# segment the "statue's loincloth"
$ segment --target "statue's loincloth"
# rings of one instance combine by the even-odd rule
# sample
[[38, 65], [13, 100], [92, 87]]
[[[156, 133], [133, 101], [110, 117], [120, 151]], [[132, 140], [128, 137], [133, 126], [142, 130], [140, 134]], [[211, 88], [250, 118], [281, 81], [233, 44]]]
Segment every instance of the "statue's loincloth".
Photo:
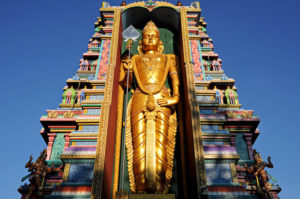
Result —
[[152, 111], [147, 110], [147, 106], [148, 94], [143, 93], [140, 89], [136, 89], [128, 105], [127, 112], [126, 142], [130, 187], [132, 192], [138, 192], [138, 191], [148, 187], [147, 180], [145, 182], [146, 164], [146, 145], [147, 129], [146, 124], [150, 115], [155, 115], [152, 119], [155, 121], [155, 146], [152, 150], [156, 151], [156, 167], [155, 165], [156, 180], [161, 193], [166, 193], [169, 188], [172, 175], [173, 161], [175, 142], [175, 138], [177, 125], [176, 112], [169, 106], [165, 107], [161, 107], [156, 103], [158, 98], [166, 97], [170, 97], [170, 93], [164, 85], [161, 91], [153, 95], [155, 100], [155, 109]]

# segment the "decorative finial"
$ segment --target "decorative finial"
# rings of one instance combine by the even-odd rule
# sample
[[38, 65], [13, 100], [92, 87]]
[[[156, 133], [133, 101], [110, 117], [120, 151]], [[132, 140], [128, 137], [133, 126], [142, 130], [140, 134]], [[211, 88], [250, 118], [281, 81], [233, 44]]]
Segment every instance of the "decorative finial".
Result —
[[179, 0], [176, 5], [177, 6], [183, 6], [183, 5]]
[[123, 2], [119, 5], [122, 6], [126, 6], [127, 5], [126, 1], [121, 1]]
[[143, 33], [147, 31], [156, 31], [158, 34], [159, 36], [159, 31], [157, 27], [153, 21], [151, 19], [146, 25], [143, 30]]

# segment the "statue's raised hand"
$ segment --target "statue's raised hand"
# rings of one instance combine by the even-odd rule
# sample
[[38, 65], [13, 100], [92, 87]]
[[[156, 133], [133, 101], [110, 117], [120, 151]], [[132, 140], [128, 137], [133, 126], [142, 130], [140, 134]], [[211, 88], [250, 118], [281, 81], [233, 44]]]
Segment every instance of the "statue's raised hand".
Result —
[[132, 70], [133, 64], [132, 60], [130, 59], [123, 59], [121, 62], [121, 63], [123, 67], [127, 72], [128, 68], [130, 70]]

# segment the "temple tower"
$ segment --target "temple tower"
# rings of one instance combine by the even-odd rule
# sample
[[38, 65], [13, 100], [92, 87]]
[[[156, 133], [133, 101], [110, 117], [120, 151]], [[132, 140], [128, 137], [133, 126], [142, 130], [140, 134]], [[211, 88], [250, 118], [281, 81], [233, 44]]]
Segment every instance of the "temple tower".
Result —
[[[49, 168], [53, 168], [43, 180], [43, 198], [92, 198], [96, 199], [105, 198], [121, 198], [120, 194], [128, 193], [121, 197], [128, 198], [236, 198], [277, 198], [281, 188], [269, 182], [266, 188], [260, 185], [258, 178], [246, 171], [245, 164], [249, 167], [254, 164], [253, 153], [253, 144], [260, 133], [257, 127], [260, 121], [253, 111], [242, 109], [239, 100], [235, 80], [229, 77], [224, 73], [222, 60], [214, 50], [213, 40], [209, 36], [206, 29], [207, 25], [201, 14], [200, 4], [195, 2], [185, 6], [179, 2], [175, 5], [160, 1], [142, 1], [129, 4], [122, 2], [120, 6], [112, 6], [107, 2], [103, 2], [99, 17], [95, 23], [95, 32], [89, 41], [87, 50], [79, 60], [76, 74], [67, 80], [62, 93], [62, 101], [58, 108], [53, 110], [47, 110], [40, 120], [43, 126], [41, 134], [47, 145], [47, 153], [46, 162]], [[126, 112], [124, 92], [120, 84], [120, 75], [121, 59], [128, 54], [122, 32], [132, 24], [140, 33], [149, 20], [155, 21], [160, 33], [160, 38], [164, 45], [164, 54], [174, 54], [178, 59], [178, 69], [180, 84], [180, 93], [181, 99], [176, 106], [177, 116], [177, 132], [171, 184], [168, 194], [131, 193], [127, 163], [123, 172], [121, 168], [122, 162], [128, 162], [123, 149], [125, 135], [124, 120]], [[131, 54], [137, 54], [138, 41], [133, 43]], [[26, 187], [23, 187], [23, 199], [26, 195]], [[38, 198], [33, 194], [31, 198]], [[122, 179], [124, 184], [120, 186]], [[121, 193], [121, 187], [125, 192]]]

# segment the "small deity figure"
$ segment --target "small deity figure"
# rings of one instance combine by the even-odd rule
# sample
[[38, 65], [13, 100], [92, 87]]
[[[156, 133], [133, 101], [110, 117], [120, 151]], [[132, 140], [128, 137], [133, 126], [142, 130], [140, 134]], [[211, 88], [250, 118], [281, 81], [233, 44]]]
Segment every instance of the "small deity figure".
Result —
[[268, 183], [267, 183], [269, 179], [267, 172], [265, 171], [265, 167], [272, 168], [273, 168], [273, 165], [271, 161], [271, 157], [269, 155], [268, 160], [268, 164], [267, 162], [263, 162], [261, 157], [259, 153], [254, 149], [253, 151], [254, 165], [248, 169], [247, 164], [244, 165], [247, 173], [249, 173], [253, 174], [256, 178], [258, 189], [259, 190], [263, 190], [260, 188], [264, 187], [264, 191], [267, 193], [269, 198], [271, 198], [268, 187]]
[[[174, 106], [179, 100], [179, 81], [177, 69], [177, 57], [173, 54], [163, 54], [164, 47], [160, 37], [159, 30], [152, 21], [149, 21], [144, 28], [142, 34], [142, 39], [139, 44], [138, 50], [138, 54], [129, 59], [122, 59], [122, 65], [125, 71], [129, 70], [129, 77], [130, 81], [128, 86], [134, 89], [132, 97], [128, 105], [127, 111], [126, 140], [129, 178], [131, 191], [135, 193], [167, 193], [170, 186], [172, 175], [175, 139], [177, 124], [176, 114]], [[171, 85], [169, 90], [165, 83], [166, 83], [168, 76]], [[123, 82], [126, 82], [126, 75], [125, 78]]]
[[21, 194], [25, 196], [24, 199], [30, 199], [34, 196], [38, 197], [36, 198], [41, 198], [43, 195], [43, 188], [44, 178], [45, 178], [47, 174], [51, 172], [52, 168], [48, 168], [46, 163], [47, 151], [45, 148], [41, 153], [37, 160], [34, 162], [32, 162], [32, 156], [30, 156], [30, 160], [26, 163], [25, 168], [28, 168], [28, 172], [30, 172], [30, 174], [24, 177], [23, 177], [22, 181], [23, 181], [29, 177], [29, 180], [30, 184], [28, 185], [26, 184], [20, 187], [18, 190]]

